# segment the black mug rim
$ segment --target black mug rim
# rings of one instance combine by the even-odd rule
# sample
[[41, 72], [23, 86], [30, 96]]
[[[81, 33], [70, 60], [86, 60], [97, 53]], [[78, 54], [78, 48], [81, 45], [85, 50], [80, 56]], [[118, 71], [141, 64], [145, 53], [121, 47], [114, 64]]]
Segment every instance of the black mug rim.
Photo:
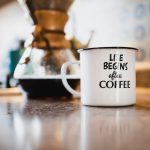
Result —
[[121, 49], [134, 50], [138, 51], [138, 49], [133, 47], [129, 47], [117, 46], [113, 46], [111, 47], [95, 47], [87, 48], [79, 49], [78, 52], [87, 50], [91, 50], [100, 49], [100, 50], [105, 49]]

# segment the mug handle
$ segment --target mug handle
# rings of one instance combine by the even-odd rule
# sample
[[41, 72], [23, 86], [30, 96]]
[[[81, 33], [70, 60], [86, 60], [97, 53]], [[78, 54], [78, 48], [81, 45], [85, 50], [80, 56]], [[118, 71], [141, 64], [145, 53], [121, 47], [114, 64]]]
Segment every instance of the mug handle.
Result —
[[66, 89], [72, 94], [77, 97], [80, 97], [81, 96], [80, 92], [78, 92], [75, 90], [68, 84], [66, 75], [67, 73], [67, 69], [69, 65], [80, 64], [80, 61], [69, 61], [65, 63], [64, 63], [61, 68], [61, 75], [63, 84]]

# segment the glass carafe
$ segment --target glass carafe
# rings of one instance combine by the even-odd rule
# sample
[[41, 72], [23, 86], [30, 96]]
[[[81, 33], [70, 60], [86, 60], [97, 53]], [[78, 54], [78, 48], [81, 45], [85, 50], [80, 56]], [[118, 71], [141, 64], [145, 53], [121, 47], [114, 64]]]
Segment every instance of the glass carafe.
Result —
[[[25, 11], [32, 19], [35, 27], [31, 38], [28, 40], [26, 49], [15, 70], [14, 77], [18, 79], [20, 84], [28, 96], [32, 97], [47, 96], [71, 96], [65, 89], [62, 84], [60, 73], [61, 68], [62, 64], [67, 61], [71, 61], [76, 59], [74, 55], [70, 49], [70, 43], [65, 37], [64, 27], [68, 19], [67, 11], [73, 0], [19, 0]], [[77, 87], [79, 80], [78, 75], [70, 75], [68, 80], [71, 85], [75, 88]], [[70, 66], [68, 69], [68, 74], [78, 74], [79, 70], [78, 66]]]

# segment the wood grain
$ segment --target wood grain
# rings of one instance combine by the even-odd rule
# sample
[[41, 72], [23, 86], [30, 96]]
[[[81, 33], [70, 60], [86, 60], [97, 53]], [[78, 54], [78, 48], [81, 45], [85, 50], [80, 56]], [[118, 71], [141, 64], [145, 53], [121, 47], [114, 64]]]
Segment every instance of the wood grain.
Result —
[[[82, 106], [80, 103], [80, 99], [52, 98], [43, 99], [35, 100], [30, 100], [24, 99], [20, 97], [20, 101], [15, 101], [14, 97], [8, 96], [2, 97], [1, 95], [0, 100], [0, 136], [1, 134], [0, 143], [0, 149], [5, 150], [26, 150], [30, 149], [43, 150], [107, 150], [150, 150], [150, 109], [146, 107], [140, 107], [136, 106], [128, 107], [106, 108], [100, 107], [92, 107]], [[147, 91], [143, 90], [138, 91], [143, 95], [149, 93], [149, 89]], [[8, 97], [13, 99], [7, 102], [7, 100]], [[150, 99], [150, 95], [147, 95], [147, 100]], [[2, 101], [5, 97], [6, 101]]]
[[146, 87], [150, 88], [150, 63], [148, 62], [144, 62], [146, 63], [143, 62], [141, 63], [136, 63], [136, 81], [137, 87]]

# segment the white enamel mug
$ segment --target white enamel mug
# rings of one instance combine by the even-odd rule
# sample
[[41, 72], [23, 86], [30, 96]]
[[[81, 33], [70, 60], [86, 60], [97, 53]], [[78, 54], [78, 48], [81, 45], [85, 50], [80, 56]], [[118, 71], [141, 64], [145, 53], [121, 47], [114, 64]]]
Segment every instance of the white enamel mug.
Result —
[[[79, 50], [80, 56], [80, 61], [71, 62], [67, 62], [62, 66], [61, 73], [62, 77], [62, 81], [66, 89], [70, 92], [75, 96], [79, 96], [81, 95], [81, 101], [83, 105], [98, 106], [126, 106], [135, 104], [136, 98], [136, 85], [135, 62], [135, 57], [136, 51], [139, 49], [128, 47], [98, 47], [94, 48], [88, 48]], [[69, 65], [73, 65], [76, 64], [80, 64], [80, 68], [81, 94], [73, 89], [71, 88], [67, 82], [67, 78], [66, 71], [67, 73], [67, 68]]]

